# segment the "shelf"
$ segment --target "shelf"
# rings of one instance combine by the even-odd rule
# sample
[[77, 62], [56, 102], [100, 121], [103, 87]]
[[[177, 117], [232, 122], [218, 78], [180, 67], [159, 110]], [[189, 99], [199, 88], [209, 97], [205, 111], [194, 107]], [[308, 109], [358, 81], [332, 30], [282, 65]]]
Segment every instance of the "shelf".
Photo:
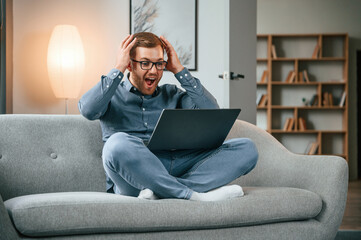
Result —
[[347, 132], [340, 130], [342, 131], [325, 130], [303, 130], [305, 131], [295, 130], [287, 131], [280, 129], [273, 129], [269, 132], [273, 133], [284, 134], [319, 134], [317, 133], [326, 134], [344, 134]]
[[266, 62], [269, 60], [266, 58], [258, 58], [257, 61], [260, 62]]
[[273, 109], [293, 109], [310, 110], [344, 110], [345, 108], [346, 107], [334, 106], [284, 106], [274, 105], [270, 107]]
[[[286, 82], [272, 81], [271, 84], [274, 85], [286, 85], [288, 86], [297, 85], [295, 86], [300, 85], [304, 86], [311, 85], [317, 86], [320, 85], [343, 85], [347, 83], [343, 82], [339, 82], [335, 81], [331, 82], [294, 82], [290, 83]], [[263, 84], [267, 85], [267, 83], [256, 83], [261, 85]]]
[[287, 131], [280, 129], [272, 129], [271, 132], [272, 133], [290, 134], [316, 134], [320, 131], [313, 130], [297, 131], [295, 130]]
[[[303, 154], [310, 144], [317, 142], [319, 146], [315, 155], [335, 155], [340, 156], [348, 160], [348, 106], [349, 96], [348, 89], [349, 39], [346, 33], [313, 33], [309, 34], [263, 34], [257, 36], [257, 95], [268, 95], [267, 105], [262, 107], [257, 106], [257, 125], [271, 134], [291, 152]], [[305, 102], [314, 102], [315, 96], [317, 96], [316, 104], [311, 106], [304, 106]], [[284, 131], [284, 129], [292, 127], [298, 129], [307, 128], [303, 131], [297, 130]], [[322, 106], [325, 102], [333, 103], [329, 106]], [[341, 100], [345, 101], [343, 106], [338, 105]], [[266, 79], [264, 73], [268, 74]]]
[[314, 85], [316, 86], [320, 84], [321, 83], [315, 82], [291, 82], [293, 83], [283, 82], [274, 81], [270, 83], [273, 85], [286, 85], [290, 86], [295, 85], [303, 85], [301, 86], [310, 85]]
[[[276, 58], [273, 58], [270, 60], [275, 61], [344, 61], [347, 60], [343, 57], [332, 57], [314, 58], [287, 58], [280, 57]], [[260, 59], [260, 61], [264, 61], [264, 59]]]

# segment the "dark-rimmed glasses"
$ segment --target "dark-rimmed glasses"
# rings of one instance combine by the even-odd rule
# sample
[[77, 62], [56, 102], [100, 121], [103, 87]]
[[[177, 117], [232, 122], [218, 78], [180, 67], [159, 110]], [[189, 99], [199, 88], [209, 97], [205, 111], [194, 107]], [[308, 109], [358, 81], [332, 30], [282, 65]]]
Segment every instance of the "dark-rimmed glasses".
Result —
[[134, 59], [130, 59], [134, 62], [136, 62], [140, 64], [141, 69], [146, 70], [150, 70], [155, 64], [155, 66], [157, 70], [164, 70], [166, 66], [167, 62], [165, 61], [154, 62], [150, 61], [138, 61]]

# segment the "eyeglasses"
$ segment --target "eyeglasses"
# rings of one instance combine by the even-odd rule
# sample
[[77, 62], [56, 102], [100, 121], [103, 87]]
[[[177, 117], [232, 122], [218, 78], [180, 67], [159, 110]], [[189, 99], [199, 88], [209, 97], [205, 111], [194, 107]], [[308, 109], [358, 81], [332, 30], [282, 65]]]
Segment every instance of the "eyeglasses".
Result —
[[167, 63], [166, 61], [153, 62], [149, 61], [139, 61], [132, 59], [130, 59], [134, 62], [136, 62], [140, 64], [141, 69], [146, 70], [150, 70], [155, 64], [156, 69], [159, 70], [164, 70]]

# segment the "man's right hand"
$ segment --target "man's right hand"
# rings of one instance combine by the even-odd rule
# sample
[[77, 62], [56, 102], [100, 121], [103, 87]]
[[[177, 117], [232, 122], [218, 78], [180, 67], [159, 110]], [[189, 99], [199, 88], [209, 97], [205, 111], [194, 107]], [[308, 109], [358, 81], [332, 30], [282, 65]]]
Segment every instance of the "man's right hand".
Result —
[[128, 35], [123, 41], [119, 47], [118, 50], [117, 55], [115, 68], [124, 73], [130, 62], [130, 51], [136, 42], [136, 38], [133, 38], [133, 35]]

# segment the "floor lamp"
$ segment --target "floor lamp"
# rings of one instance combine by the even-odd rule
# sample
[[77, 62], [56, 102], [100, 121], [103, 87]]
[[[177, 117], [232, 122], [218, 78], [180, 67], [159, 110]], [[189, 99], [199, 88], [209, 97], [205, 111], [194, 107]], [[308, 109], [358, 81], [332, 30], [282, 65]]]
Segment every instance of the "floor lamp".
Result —
[[65, 99], [66, 110], [65, 111], [68, 115], [68, 99], [74, 99], [78, 97], [81, 89], [84, 71], [85, 61], [83, 46], [78, 30], [74, 25], [56, 25], [53, 31], [49, 42], [47, 60], [47, 65], [49, 78], [53, 92], [57, 98]]

